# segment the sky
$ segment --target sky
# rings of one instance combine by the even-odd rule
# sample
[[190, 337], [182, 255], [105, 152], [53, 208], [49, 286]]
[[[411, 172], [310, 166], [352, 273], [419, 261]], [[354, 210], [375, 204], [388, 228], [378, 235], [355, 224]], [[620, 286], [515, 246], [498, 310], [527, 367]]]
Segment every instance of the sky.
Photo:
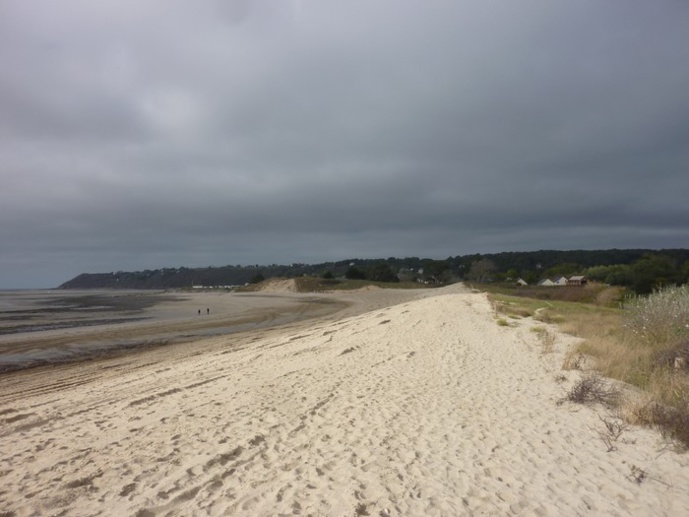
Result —
[[465, 254], [548, 249], [689, 248], [689, 3], [684, 0], [239, 0], [0, 0], [0, 288], [50, 288], [82, 273], [228, 265], [313, 263], [354, 258], [419, 257], [440, 259]]

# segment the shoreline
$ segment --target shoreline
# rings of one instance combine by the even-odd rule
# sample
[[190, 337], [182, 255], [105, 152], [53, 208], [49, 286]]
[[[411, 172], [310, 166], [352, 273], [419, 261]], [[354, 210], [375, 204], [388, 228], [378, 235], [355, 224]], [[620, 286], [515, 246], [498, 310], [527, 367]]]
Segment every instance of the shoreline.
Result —
[[[79, 290], [67, 294], [64, 290], [48, 293], [42, 290], [23, 294], [26, 299], [20, 310], [0, 312], [0, 321], [4, 321], [5, 334], [0, 333], [0, 376], [23, 370], [92, 361], [139, 353], [144, 350], [192, 342], [215, 336], [227, 336], [244, 332], [264, 330], [354, 310], [365, 310], [393, 298], [409, 299], [418, 297], [423, 291], [400, 292], [384, 296], [380, 293], [371, 293], [367, 296], [335, 293], [326, 294], [257, 292], [253, 293], [211, 292], [114, 291], [110, 290], [87, 291]], [[39, 326], [56, 327], [22, 332], [10, 332], [8, 323], [21, 316], [2, 317], [10, 312], [30, 317], [37, 314], [40, 319], [32, 324], [34, 329]], [[75, 311], [81, 319], [75, 320]]]
[[558, 402], [584, 372], [561, 370], [562, 358], [577, 339], [556, 332], [552, 352], [545, 354], [531, 318], [515, 319], [510, 326], [498, 326], [486, 296], [455, 285], [403, 299], [385, 293], [366, 299], [365, 293], [351, 293], [362, 300], [337, 313], [276, 328], [215, 337], [101, 361], [9, 375], [0, 386], [0, 506], [17, 516], [61, 512], [72, 515], [338, 515], [431, 516], [458, 515], [682, 515], [689, 511], [689, 457], [673, 452], [654, 430], [630, 426], [610, 453], [600, 438], [601, 418], [614, 418], [605, 408]]
[[[207, 296], [203, 293], [170, 296], [157, 293], [131, 292], [127, 293], [112, 293], [110, 300], [117, 300], [116, 308], [100, 305], [93, 307], [79, 307], [81, 319], [74, 319], [75, 310], [72, 304], [60, 310], [51, 305], [49, 309], [26, 308], [20, 315], [38, 315], [39, 321], [26, 325], [28, 330], [18, 330], [16, 325], [9, 328], [5, 317], [5, 332], [0, 335], [0, 375], [29, 368], [96, 360], [134, 353], [138, 350], [194, 341], [213, 336], [226, 335], [278, 326], [295, 321], [305, 320], [341, 310], [345, 305], [341, 302], [311, 297], [276, 297], [267, 303], [255, 303], [256, 296], [231, 294]], [[59, 300], [80, 300], [87, 297], [101, 303], [110, 293], [84, 294], [80, 292], [63, 296]], [[122, 303], [122, 299], [134, 297], [137, 303]], [[214, 315], [205, 314], [207, 305], [213, 306]], [[233, 297], [234, 304], [228, 303], [228, 297]], [[204, 306], [203, 315], [197, 306]]]

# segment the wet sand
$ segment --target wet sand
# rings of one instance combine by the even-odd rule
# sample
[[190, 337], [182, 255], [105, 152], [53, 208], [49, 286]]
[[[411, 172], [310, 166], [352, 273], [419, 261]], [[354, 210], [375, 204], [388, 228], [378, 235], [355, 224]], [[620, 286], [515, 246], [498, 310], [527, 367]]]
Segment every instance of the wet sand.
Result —
[[238, 293], [225, 291], [207, 292], [117, 291], [53, 291], [0, 291], [0, 373], [61, 363], [90, 360], [192, 341], [207, 337], [269, 328], [337, 313], [350, 314], [384, 305], [391, 299], [413, 299], [421, 294], [418, 290], [389, 292], [378, 290], [360, 294], [312, 294], [259, 292], [255, 293]]

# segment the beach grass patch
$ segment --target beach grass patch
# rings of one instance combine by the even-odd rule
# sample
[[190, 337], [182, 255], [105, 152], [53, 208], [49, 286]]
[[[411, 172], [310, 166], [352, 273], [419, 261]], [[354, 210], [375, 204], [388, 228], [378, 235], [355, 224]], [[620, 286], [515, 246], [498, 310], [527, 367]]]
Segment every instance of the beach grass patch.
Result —
[[[605, 377], [618, 380], [638, 389], [648, 401], [642, 409], [632, 408], [632, 401], [627, 401], [626, 417], [635, 423], [657, 428], [667, 437], [678, 442], [681, 447], [689, 447], [689, 286], [670, 287], [655, 292], [648, 296], [623, 298], [624, 290], [597, 289], [577, 296], [572, 294], [556, 295], [560, 288], [549, 288], [541, 290], [507, 290], [490, 286], [486, 289], [497, 315], [513, 313], [516, 307], [532, 312], [534, 320], [557, 325], [561, 331], [583, 339], [567, 351], [562, 366], [563, 370], [583, 370], [594, 371]], [[585, 377], [582, 384], [576, 384], [570, 396], [574, 399], [589, 397], [587, 390], [600, 388], [598, 381]], [[545, 327], [535, 326], [530, 330], [540, 335], [545, 335]], [[579, 301], [563, 299], [570, 297]]]

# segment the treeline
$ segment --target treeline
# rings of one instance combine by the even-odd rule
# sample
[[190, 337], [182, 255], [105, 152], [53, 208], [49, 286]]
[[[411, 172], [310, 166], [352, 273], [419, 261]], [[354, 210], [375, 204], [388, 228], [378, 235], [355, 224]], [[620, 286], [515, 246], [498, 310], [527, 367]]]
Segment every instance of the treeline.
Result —
[[[389, 258], [384, 260], [354, 259], [316, 264], [262, 265], [209, 267], [203, 268], [168, 268], [130, 272], [123, 271], [104, 273], [83, 273], [59, 286], [60, 289], [89, 289], [93, 288], [118, 289], [173, 289], [199, 287], [221, 287], [240, 286], [275, 277], [292, 278], [304, 276], [317, 276], [327, 278], [335, 278], [344, 277], [386, 282], [397, 282], [401, 278], [405, 280], [418, 280], [422, 277], [417, 273], [426, 267], [432, 277], [433, 271], [449, 269], [446, 262], [427, 259], [410, 258], [406, 259]], [[405, 275], [406, 270], [415, 272]]]
[[683, 284], [689, 280], [689, 249], [650, 250], [646, 249], [606, 250], [578, 250], [566, 251], [548, 250], [465, 255], [439, 260], [417, 257], [377, 259], [353, 259], [315, 264], [229, 266], [200, 268], [167, 268], [134, 272], [117, 272], [79, 275], [59, 287], [65, 289], [106, 288], [141, 289], [160, 289], [243, 285], [263, 278], [313, 276], [329, 278], [358, 278], [384, 282], [417, 281], [429, 284], [443, 284], [464, 279], [479, 282], [515, 281], [518, 277], [533, 285], [541, 279], [559, 276], [584, 275], [593, 280], [627, 287], [640, 294], [647, 293], [662, 285]]
[[660, 287], [686, 284], [689, 280], [689, 261], [680, 262], [667, 255], [659, 254], [649, 254], [629, 265], [594, 266], [583, 271], [590, 279], [613, 285], [618, 285], [631, 288], [638, 294], [647, 294]]
[[531, 284], [545, 278], [554, 278], [559, 276], [584, 275], [591, 280], [629, 288], [638, 294], [647, 294], [660, 287], [670, 285], [681, 285], [689, 282], [689, 249], [643, 250], [613, 250], [593, 251], [544, 251], [520, 253], [503, 253], [483, 256], [471, 264], [466, 277], [475, 281], [508, 281], [520, 278]]
[[302, 264], [288, 265], [252, 266], [231, 265], [219, 267], [191, 268], [182, 267], [130, 272], [121, 271], [106, 273], [83, 273], [59, 286], [60, 289], [84, 289], [95, 288], [118, 289], [156, 289], [191, 288], [195, 286], [235, 286], [244, 285], [259, 278], [286, 277], [292, 277], [313, 274], [313, 266]]

